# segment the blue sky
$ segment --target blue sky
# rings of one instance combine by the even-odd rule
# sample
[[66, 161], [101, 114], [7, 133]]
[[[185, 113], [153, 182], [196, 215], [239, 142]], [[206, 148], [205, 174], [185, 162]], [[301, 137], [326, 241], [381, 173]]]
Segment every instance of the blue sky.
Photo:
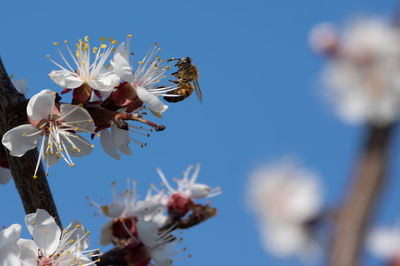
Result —
[[[324, 183], [327, 203], [330, 207], [347, 189], [347, 181], [360, 146], [364, 128], [346, 125], [336, 118], [320, 95], [318, 76], [324, 61], [310, 51], [307, 41], [308, 33], [312, 26], [323, 21], [331, 21], [341, 25], [353, 15], [372, 14], [393, 18], [397, 1], [363, 0], [348, 1], [344, 0], [328, 1], [319, 0], [297, 1], [280, 0], [260, 1], [113, 1], [42, 1], [0, 1], [0, 19], [3, 24], [0, 45], [0, 54], [9, 73], [18, 78], [27, 77], [31, 95], [43, 89], [61, 90], [46, 75], [55, 67], [45, 58], [46, 54], [57, 55], [52, 42], [67, 40], [74, 41], [86, 35], [93, 41], [105, 35], [123, 41], [127, 34], [133, 34], [133, 49], [140, 58], [158, 41], [164, 58], [191, 56], [202, 74], [199, 81], [203, 94], [203, 107], [194, 96], [179, 104], [171, 104], [162, 121], [157, 118], [152, 119], [167, 126], [164, 132], [152, 134], [145, 149], [135, 148], [133, 156], [126, 156], [117, 161], [107, 156], [95, 139], [96, 149], [90, 156], [76, 160], [76, 168], [70, 168], [62, 162], [50, 169], [49, 181], [64, 225], [77, 218], [91, 230], [92, 246], [97, 246], [101, 226], [108, 220], [93, 216], [94, 211], [88, 206], [85, 196], [99, 202], [101, 198], [111, 201], [111, 182], [115, 179], [121, 192], [125, 189], [125, 178], [136, 179], [143, 195], [150, 184], [160, 182], [155, 169], [160, 166], [168, 177], [179, 176], [189, 164], [201, 162], [200, 181], [223, 189], [223, 194], [211, 200], [212, 205], [219, 209], [218, 216], [201, 225], [184, 232], [184, 244], [192, 255], [191, 259], [177, 263], [177, 265], [298, 265], [296, 260], [279, 260], [263, 252], [255, 226], [256, 222], [249, 212], [244, 198], [247, 174], [258, 164], [275, 160], [288, 154], [295, 156], [305, 165], [320, 174]], [[24, 212], [13, 183], [0, 187], [0, 224], [23, 223]], [[375, 221], [391, 224], [397, 220], [400, 209], [396, 198], [400, 181], [394, 179], [400, 172], [393, 159], [388, 189], [380, 203], [382, 207]], [[399, 157], [399, 137], [396, 133], [393, 149], [393, 156]], [[366, 264], [375, 265], [372, 260]]]

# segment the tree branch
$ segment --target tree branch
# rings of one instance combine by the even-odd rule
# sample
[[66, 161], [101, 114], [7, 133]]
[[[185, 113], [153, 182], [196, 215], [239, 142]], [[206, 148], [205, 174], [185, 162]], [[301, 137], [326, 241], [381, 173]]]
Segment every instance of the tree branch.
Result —
[[[0, 149], [4, 152], [7, 160], [16, 186], [22, 201], [26, 214], [35, 212], [39, 208], [44, 209], [50, 213], [55, 219], [58, 225], [62, 228], [61, 222], [47, 180], [44, 170], [41, 164], [37, 172], [37, 177], [35, 180], [33, 176], [38, 158], [37, 148], [29, 151], [22, 157], [16, 157], [10, 156], [8, 150], [1, 145]], [[8, 76], [0, 57], [0, 138], [7, 131], [14, 127], [28, 123], [26, 113], [26, 105], [27, 101], [23, 95], [17, 92]]]
[[370, 218], [373, 213], [374, 208], [374, 204], [380, 193], [382, 185], [385, 179], [390, 137], [395, 125], [391, 125], [384, 128], [369, 127], [368, 135], [360, 156], [358, 167], [356, 170], [353, 183], [346, 200], [342, 205], [337, 216], [336, 225], [332, 242], [332, 249], [329, 260], [329, 265], [334, 266], [354, 266], [359, 264], [359, 255], [364, 239], [364, 235]]

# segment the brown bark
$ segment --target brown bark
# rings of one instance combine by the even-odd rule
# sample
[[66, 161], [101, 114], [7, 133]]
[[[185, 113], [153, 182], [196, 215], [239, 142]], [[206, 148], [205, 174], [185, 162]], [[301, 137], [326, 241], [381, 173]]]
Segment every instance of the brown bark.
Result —
[[369, 220], [373, 212], [375, 203], [379, 195], [385, 179], [390, 139], [394, 126], [392, 125], [382, 128], [370, 127], [368, 135], [364, 144], [358, 164], [355, 173], [353, 182], [346, 199], [339, 210], [336, 222], [332, 245], [332, 249], [329, 255], [329, 265], [334, 266], [352, 266], [359, 265], [359, 253], [364, 241], [364, 237]]
[[[44, 209], [55, 218], [57, 224], [61, 227], [61, 222], [47, 180], [42, 164], [38, 169], [36, 180], [33, 176], [38, 158], [37, 148], [29, 151], [22, 157], [18, 157], [10, 156], [8, 150], [1, 144], [1, 152], [5, 154], [17, 189], [21, 198], [26, 214], [35, 212], [39, 208]], [[19, 125], [28, 123], [26, 113], [26, 103], [27, 101], [23, 95], [17, 92], [9, 78], [0, 57], [0, 137], [2, 138], [3, 134], [10, 129]]]

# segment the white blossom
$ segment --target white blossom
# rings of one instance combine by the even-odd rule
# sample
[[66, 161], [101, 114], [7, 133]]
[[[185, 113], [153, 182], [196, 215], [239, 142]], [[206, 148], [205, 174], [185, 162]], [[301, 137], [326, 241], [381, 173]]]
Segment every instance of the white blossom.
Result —
[[370, 252], [376, 256], [386, 260], [392, 260], [390, 259], [400, 258], [400, 228], [398, 225], [393, 227], [379, 227], [373, 228], [371, 232], [368, 234], [367, 241], [367, 247]]
[[54, 64], [60, 68], [60, 70], [53, 70], [49, 75], [54, 82], [64, 88], [73, 89], [80, 87], [85, 83], [89, 85], [93, 89], [109, 94], [119, 82], [120, 78], [115, 73], [112, 68], [106, 68], [107, 61], [113, 50], [113, 46], [117, 43], [115, 40], [111, 40], [110, 46], [104, 43], [104, 38], [101, 38], [101, 46], [93, 48], [94, 58], [91, 63], [91, 55], [92, 51], [89, 43], [88, 36], [85, 36], [84, 41], [80, 40], [76, 47], [75, 56], [65, 40], [66, 47], [72, 59], [74, 64], [71, 65], [66, 59], [59, 48], [57, 42], [53, 43], [56, 45], [59, 54], [65, 64], [65, 66], [60, 65], [48, 56], [47, 56]]
[[139, 63], [139, 65], [135, 72], [134, 72], [129, 60], [130, 56], [130, 37], [129, 35], [127, 41], [120, 44], [115, 53], [111, 64], [115, 72], [124, 80], [130, 83], [141, 101], [147, 105], [153, 114], [159, 117], [162, 117], [162, 113], [169, 107], [159, 100], [159, 97], [165, 95], [166, 92], [176, 89], [176, 86], [159, 87], [155, 84], [159, 83], [162, 78], [165, 78], [165, 74], [169, 67], [163, 64], [163, 60], [158, 57], [157, 54], [160, 50], [157, 44], [153, 47]]
[[299, 166], [288, 160], [284, 160], [278, 163], [260, 167], [253, 172], [250, 177], [247, 195], [249, 205], [256, 215], [261, 236], [265, 248], [272, 253], [278, 256], [300, 255], [301, 256], [316, 249], [317, 247], [309, 228], [307, 227], [307, 223], [318, 217], [321, 210], [322, 198], [320, 184], [316, 175], [312, 172]]
[[76, 266], [89, 265], [95, 265], [95, 261], [91, 260], [90, 250], [86, 251], [90, 243], [89, 238], [89, 232], [77, 221], [73, 221], [67, 228], [62, 231], [56, 223], [53, 217], [48, 214], [45, 210], [39, 209], [34, 213], [26, 215], [25, 220], [26, 225], [29, 232], [32, 236], [33, 240], [27, 239], [23, 239], [17, 240], [21, 250], [20, 259], [23, 266], [35, 266], [56, 265], [61, 266], [72, 265]]
[[198, 163], [191, 177], [188, 176], [193, 168], [193, 165], [190, 165], [187, 170], [183, 172], [183, 179], [174, 179], [178, 186], [176, 189], [171, 186], [162, 171], [158, 167], [157, 171], [163, 182], [163, 183], [167, 189], [168, 194], [171, 195], [178, 194], [182, 196], [193, 200], [198, 199], [206, 198], [210, 198], [215, 196], [221, 194], [221, 191], [219, 187], [212, 189], [206, 184], [196, 183], [200, 169], [200, 164]]
[[331, 42], [336, 41], [337, 50], [333, 55], [323, 74], [323, 79], [328, 89], [326, 94], [334, 105], [339, 116], [351, 123], [357, 124], [370, 123], [376, 126], [384, 126], [397, 120], [400, 110], [400, 38], [399, 29], [377, 18], [363, 18], [352, 22], [341, 35], [337, 36], [335, 40], [333, 36]]
[[14, 224], [3, 230], [0, 229], [0, 265], [5, 266], [16, 266], [20, 265], [19, 255], [20, 251], [17, 242], [19, 240], [21, 232], [21, 225], [17, 224]]
[[88, 141], [76, 134], [80, 132], [94, 132], [94, 124], [88, 112], [83, 108], [77, 105], [61, 104], [59, 110], [55, 105], [55, 93], [48, 90], [43, 90], [32, 97], [29, 101], [27, 107], [27, 113], [30, 123], [18, 126], [8, 131], [3, 135], [2, 144], [9, 150], [11, 155], [19, 157], [23, 156], [26, 152], [40, 145], [39, 157], [34, 175], [36, 178], [36, 173], [40, 162], [40, 158], [43, 157], [47, 167], [54, 165], [61, 157], [71, 166], [75, 166], [70, 156], [81, 157], [89, 154], [93, 147]]

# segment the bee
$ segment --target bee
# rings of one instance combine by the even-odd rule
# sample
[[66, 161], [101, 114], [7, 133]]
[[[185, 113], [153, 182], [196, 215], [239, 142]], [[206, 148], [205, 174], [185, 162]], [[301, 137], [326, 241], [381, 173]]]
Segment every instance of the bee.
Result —
[[[178, 61], [175, 65], [179, 70], [170, 75], [175, 76], [176, 79], [172, 82], [179, 84], [177, 89], [169, 93], [182, 96], [176, 97], [167, 97], [169, 96], [164, 97], [165, 100], [171, 102], [177, 102], [181, 101], [186, 98], [189, 97], [193, 90], [194, 89], [199, 100], [202, 104], [202, 93], [198, 81], [199, 76], [199, 72], [196, 66], [192, 62], [191, 57], [185, 57], [181, 59], [177, 58], [167, 59], [167, 62], [178, 60]], [[189, 83], [193, 83], [194, 87]]]
[[194, 88], [192, 84], [188, 83], [179, 83], [178, 81], [178, 88], [168, 93], [171, 94], [178, 95], [180, 96], [171, 97], [165, 96], [164, 98], [167, 102], [171, 102], [176, 103], [174, 102], [179, 102], [190, 96], [193, 91]]

